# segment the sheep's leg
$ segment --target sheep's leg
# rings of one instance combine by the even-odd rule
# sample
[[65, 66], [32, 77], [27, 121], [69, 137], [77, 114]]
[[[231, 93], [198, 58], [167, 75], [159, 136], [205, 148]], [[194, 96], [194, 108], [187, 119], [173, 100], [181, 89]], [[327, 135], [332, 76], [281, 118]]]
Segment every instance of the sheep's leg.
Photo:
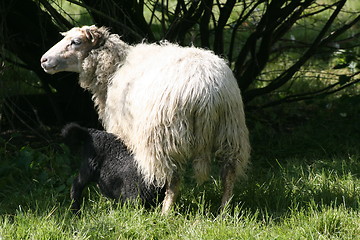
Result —
[[236, 178], [236, 176], [235, 169], [229, 165], [224, 167], [222, 174], [223, 193], [221, 205], [221, 210], [225, 210], [224, 209], [230, 201], [233, 195], [233, 190]]
[[194, 159], [193, 163], [195, 176], [198, 186], [199, 185], [203, 184], [206, 180], [208, 180], [210, 172], [211, 159], [210, 154], [206, 154]]
[[163, 215], [167, 215], [170, 211], [172, 207], [173, 206], [177, 196], [178, 196], [179, 190], [180, 180], [177, 174], [174, 174], [174, 175], [171, 180], [171, 181], [166, 183], [166, 188], [165, 197], [163, 201], [162, 212]]

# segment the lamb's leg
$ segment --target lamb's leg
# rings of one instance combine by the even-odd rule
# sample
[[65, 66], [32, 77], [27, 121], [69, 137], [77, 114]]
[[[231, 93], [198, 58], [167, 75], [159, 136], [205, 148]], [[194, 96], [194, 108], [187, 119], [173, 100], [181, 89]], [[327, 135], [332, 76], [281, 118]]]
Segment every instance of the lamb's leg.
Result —
[[233, 190], [236, 178], [235, 169], [232, 167], [228, 165], [223, 168], [222, 176], [223, 192], [222, 200], [221, 205], [221, 210], [225, 210], [224, 209], [230, 201], [233, 195]]
[[179, 190], [180, 180], [177, 174], [176, 175], [175, 173], [170, 182], [166, 183], [166, 188], [165, 197], [163, 201], [162, 212], [163, 215], [167, 215], [170, 211], [173, 206], [177, 196], [178, 196]]
[[71, 207], [71, 211], [76, 214], [77, 213], [79, 212], [81, 203], [82, 192], [85, 187], [85, 182], [81, 181], [81, 175], [78, 175], [74, 180], [71, 188], [70, 195], [72, 202], [73, 200]]
[[79, 174], [74, 180], [71, 188], [70, 195], [71, 199], [73, 202], [71, 206], [71, 209], [73, 213], [78, 213], [80, 209], [82, 194], [83, 191], [86, 186], [90, 181], [90, 177], [91, 178], [93, 174], [87, 162], [84, 162], [81, 167], [79, 173]]

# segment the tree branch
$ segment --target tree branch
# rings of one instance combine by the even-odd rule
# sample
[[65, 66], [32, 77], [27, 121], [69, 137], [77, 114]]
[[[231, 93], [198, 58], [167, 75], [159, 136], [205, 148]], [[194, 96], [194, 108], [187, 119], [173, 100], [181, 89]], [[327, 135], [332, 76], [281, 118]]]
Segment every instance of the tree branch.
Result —
[[210, 40], [209, 42], [210, 36], [209, 25], [211, 17], [212, 12], [213, 0], [203, 0], [201, 4], [205, 6], [203, 6], [204, 11], [202, 16], [200, 19], [200, 35], [201, 43], [202, 47], [209, 48], [210, 48]]
[[[92, 12], [103, 18], [108, 20], [120, 26], [125, 31], [129, 33], [139, 41], [143, 39], [144, 37], [137, 32], [132, 29], [125, 24], [113, 17], [99, 10], [92, 7], [87, 4], [74, 0], [67, 0], [67, 1], [77, 5], [85, 8], [89, 10], [88, 11]], [[148, 38], [153, 39], [153, 36], [148, 36]]]
[[215, 29], [214, 49], [214, 52], [219, 55], [222, 55], [224, 51], [224, 47], [223, 34], [224, 28], [228, 20], [237, 1], [238, 0], [227, 0], [224, 6], [222, 7], [219, 6], [220, 10], [220, 14], [219, 16], [217, 25]]
[[61, 27], [62, 31], [65, 31], [73, 27], [74, 27], [71, 23], [60, 14], [57, 10], [52, 7], [50, 3], [46, 0], [40, 0], [40, 2], [43, 6], [50, 14], [55, 20], [57, 24]]
[[[343, 90], [348, 87], [356, 84], [360, 82], [360, 78], [350, 82], [346, 84], [341, 85], [342, 84], [339, 82], [337, 82], [317, 91], [307, 93], [299, 94], [288, 96], [276, 101], [270, 102], [261, 106], [249, 106], [248, 109], [255, 109], [271, 107], [285, 103], [287, 103], [301, 101], [315, 98], [316, 97], [320, 97], [330, 95], [339, 91]], [[359, 71], [348, 77], [352, 78], [360, 74], [360, 71]], [[334, 89], [333, 88], [340, 85], [341, 87]]]
[[262, 95], [270, 92], [280, 87], [290, 80], [292, 77], [308, 59], [316, 53], [317, 49], [324, 43], [323, 39], [325, 35], [345, 4], [346, 0], [341, 0], [332, 14], [310, 47], [298, 61], [271, 82], [266, 87], [250, 90], [244, 94], [245, 102], [249, 102], [258, 95]]
[[[239, 65], [237, 65], [235, 71], [235, 75], [238, 79], [240, 88], [244, 90], [248, 88], [250, 84], [254, 81], [255, 77], [263, 70], [267, 63], [271, 52], [271, 48], [276, 40], [274, 37], [279, 37], [281, 36], [276, 36], [276, 29], [288, 24], [294, 24], [294, 23], [303, 10], [303, 8], [299, 8], [299, 10], [293, 13], [296, 8], [300, 5], [295, 1], [293, 1], [289, 4], [282, 8], [282, 4], [286, 2], [277, 2], [275, 3], [271, 3], [267, 9], [258, 26], [257, 30], [261, 29], [260, 30], [258, 39], [262, 38], [256, 54], [255, 44], [253, 47], [252, 45], [253, 50], [252, 57], [246, 64], [242, 66], [243, 68], [242, 72], [239, 72]], [[311, 3], [314, 0], [310, 0]], [[290, 28], [290, 26], [286, 28]], [[281, 33], [277, 33], [279, 35]], [[279, 24], [284, 23], [281, 25]]]
[[184, 12], [184, 16], [176, 21], [173, 22], [166, 33], [165, 32], [164, 38], [169, 40], [174, 42], [177, 38], [180, 42], [183, 42], [187, 31], [196, 24], [196, 22], [200, 17], [204, 9], [202, 4], [199, 4], [199, 1], [193, 1], [189, 8], [190, 9], [183, 10]]
[[266, 0], [261, 0], [257, 1], [253, 7], [245, 14], [245, 12], [247, 8], [246, 4], [246, 0], [244, 0], [243, 3], [243, 9], [233, 28], [231, 35], [231, 38], [229, 46], [228, 59], [230, 63], [233, 61], [233, 55], [235, 42], [238, 29], [249, 17], [259, 5], [265, 1]]

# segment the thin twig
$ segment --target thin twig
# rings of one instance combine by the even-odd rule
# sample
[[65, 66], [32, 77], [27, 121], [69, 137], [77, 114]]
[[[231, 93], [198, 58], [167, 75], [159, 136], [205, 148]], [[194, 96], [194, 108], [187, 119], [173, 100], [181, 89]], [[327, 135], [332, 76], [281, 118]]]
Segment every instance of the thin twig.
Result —
[[67, 0], [67, 1], [90, 10], [95, 13], [102, 17], [111, 21], [119, 25], [125, 30], [132, 34], [139, 40], [143, 39], [143, 37], [135, 31], [130, 28], [126, 25], [114, 18], [100, 11], [85, 4], [84, 3], [73, 0]]

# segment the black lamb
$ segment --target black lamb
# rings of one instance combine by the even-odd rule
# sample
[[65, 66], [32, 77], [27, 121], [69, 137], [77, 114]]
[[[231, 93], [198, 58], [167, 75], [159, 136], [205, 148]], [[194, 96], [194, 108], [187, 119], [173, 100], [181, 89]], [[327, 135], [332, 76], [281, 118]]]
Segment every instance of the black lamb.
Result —
[[71, 190], [71, 198], [73, 201], [71, 208], [73, 212], [77, 213], [80, 209], [82, 194], [83, 189], [91, 182], [97, 183], [102, 194], [109, 198], [119, 200], [122, 202], [139, 198], [146, 207], [154, 206], [158, 201], [161, 202], [164, 197], [164, 189], [160, 189], [153, 186], [146, 186], [141, 175], [138, 171], [136, 164], [132, 155], [122, 141], [113, 134], [98, 130], [85, 128], [73, 123], [66, 125], [62, 130], [62, 135], [64, 143], [70, 148], [71, 152], [80, 151], [82, 162], [78, 176], [74, 179]]

